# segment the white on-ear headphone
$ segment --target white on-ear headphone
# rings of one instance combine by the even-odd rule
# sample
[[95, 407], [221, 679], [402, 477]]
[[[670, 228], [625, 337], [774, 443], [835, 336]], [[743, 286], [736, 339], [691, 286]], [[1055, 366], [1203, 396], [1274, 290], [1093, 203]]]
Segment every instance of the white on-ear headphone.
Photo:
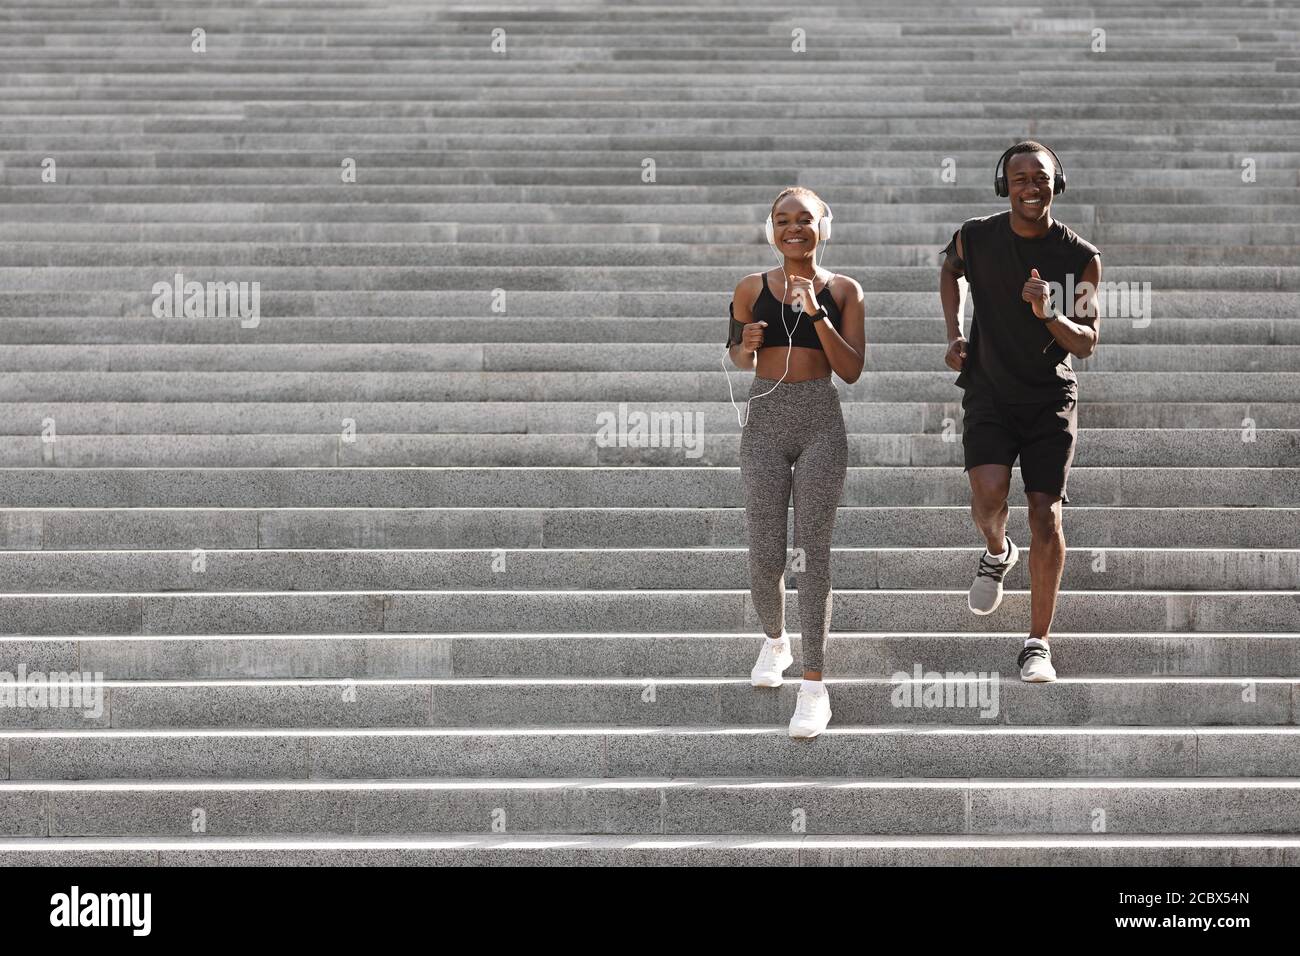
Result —
[[[802, 316], [802, 308], [795, 310], [796, 317], [793, 330], [786, 325], [784, 310], [786, 305], [785, 298], [788, 293], [788, 283], [784, 267], [785, 258], [775, 243], [774, 226], [770, 212], [765, 222], [764, 233], [769, 246], [776, 255], [782, 267], [783, 281], [783, 292], [781, 300], [781, 318], [788, 340], [786, 367], [780, 380], [768, 391], [751, 397], [746, 400], [744, 421], [742, 421], [740, 408], [736, 405], [732, 385], [726, 367], [726, 359], [729, 354], [729, 347], [725, 350], [721, 365], [727, 378], [730, 399], [738, 418], [738, 425], [743, 429], [747, 424], [749, 416], [749, 405], [753, 400], [771, 394], [783, 382], [788, 374], [793, 345], [793, 332], [797, 329], [799, 321]], [[829, 205], [822, 201], [824, 215], [817, 220], [817, 231], [820, 244], [828, 242], [831, 235], [832, 215]], [[820, 264], [814, 255], [814, 273]]]

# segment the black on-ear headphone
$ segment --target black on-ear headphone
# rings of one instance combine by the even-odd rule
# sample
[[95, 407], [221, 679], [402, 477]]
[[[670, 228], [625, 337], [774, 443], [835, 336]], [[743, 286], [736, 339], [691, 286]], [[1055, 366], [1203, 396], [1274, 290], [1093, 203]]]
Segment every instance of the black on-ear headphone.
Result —
[[[1009, 197], [1009, 188], [1005, 168], [1005, 162], [1012, 150], [1017, 147], [1012, 146], [1003, 153], [996, 164], [994, 184], [996, 195], [1004, 198]], [[1053, 196], [1062, 194], [1066, 188], [1066, 179], [1061, 162], [1054, 152], [1050, 147], [1040, 145], [1041, 149], [1049, 153], [1053, 159], [1054, 165]]]

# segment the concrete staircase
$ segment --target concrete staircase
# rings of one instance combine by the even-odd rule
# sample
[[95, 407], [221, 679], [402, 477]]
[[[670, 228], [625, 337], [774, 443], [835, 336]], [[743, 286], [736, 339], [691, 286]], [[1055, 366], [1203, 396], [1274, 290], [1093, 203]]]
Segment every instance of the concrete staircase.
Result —
[[[0, 706], [0, 863], [1300, 864], [1300, 296], [1300, 4], [1137, 0], [824, 4], [569, 2], [556, 6], [305, 0], [205, 5], [5, 0], [0, 24], [0, 673], [102, 673], [103, 708]], [[1103, 319], [1101, 351], [1081, 368], [1080, 443], [1066, 520], [1070, 552], [1053, 644], [1062, 681], [1022, 686], [1013, 663], [1029, 617], [1023, 561], [1002, 611], [975, 619], [963, 603], [977, 554], [960, 463], [960, 396], [943, 364], [936, 253], [962, 218], [998, 211], [990, 170], [999, 151], [1028, 134], [1054, 145], [1070, 176], [1057, 216], [1102, 247], [1109, 280], [1152, 283], [1153, 320]], [[760, 630], [749, 602], [736, 421], [720, 366], [730, 288], [770, 260], [760, 232], [767, 203], [789, 183], [810, 184], [834, 205], [837, 226], [824, 261], [867, 289], [868, 369], [855, 385], [840, 383], [852, 458], [836, 532], [832, 729], [813, 742], [787, 739], [796, 681], [775, 692], [748, 686]], [[155, 317], [155, 282], [260, 282], [260, 319]], [[704, 426], [698, 448], [602, 443], [598, 424], [627, 410], [688, 413]], [[894, 705], [945, 671], [1000, 673], [998, 710]], [[1023, 507], [1012, 507], [1012, 535], [1028, 541]], [[791, 53], [792, 29], [806, 30], [808, 53]]]

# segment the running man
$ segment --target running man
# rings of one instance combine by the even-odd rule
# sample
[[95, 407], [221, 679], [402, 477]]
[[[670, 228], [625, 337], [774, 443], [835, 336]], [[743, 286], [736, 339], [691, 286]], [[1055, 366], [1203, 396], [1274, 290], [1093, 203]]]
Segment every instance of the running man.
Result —
[[[1026, 140], [1006, 150], [995, 168], [995, 193], [1009, 199], [1009, 211], [964, 222], [947, 246], [940, 276], [940, 294], [947, 330], [946, 365], [960, 373], [955, 384], [962, 388], [964, 468], [970, 479], [972, 517], [985, 542], [967, 604], [978, 615], [989, 615], [1002, 603], [1004, 575], [1019, 559], [1019, 549], [1006, 535], [1011, 469], [1018, 456], [1025, 490], [1031, 536], [1029, 564], [1031, 599], [1030, 631], [1017, 660], [1024, 681], [1043, 682], [1056, 680], [1048, 641], [1066, 554], [1061, 511], [1077, 433], [1077, 383], [1070, 356], [1090, 357], [1099, 343], [1095, 291], [1102, 277], [1099, 249], [1050, 216], [1052, 200], [1065, 189], [1065, 174], [1053, 151], [1036, 142]], [[961, 335], [961, 276], [966, 277], [974, 301], [970, 341]], [[1061, 302], [1074, 289], [1074, 302]]]

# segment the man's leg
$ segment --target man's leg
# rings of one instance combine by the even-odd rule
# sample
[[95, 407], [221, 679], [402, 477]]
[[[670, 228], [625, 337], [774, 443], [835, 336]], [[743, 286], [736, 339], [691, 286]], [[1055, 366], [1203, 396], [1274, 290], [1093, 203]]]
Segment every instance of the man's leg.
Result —
[[1050, 494], [1027, 491], [1028, 516], [1031, 533], [1031, 551], [1029, 561], [1031, 596], [1031, 612], [1030, 637], [1048, 641], [1065, 561], [1066, 548], [1062, 520], [1061, 498]]
[[1029, 563], [1031, 594], [1031, 615], [1030, 638], [1048, 641], [1064, 566], [1066, 551], [1062, 522], [1062, 503], [1067, 500], [1066, 487], [1074, 454], [1077, 431], [1077, 403], [1069, 399], [1045, 405], [1034, 411], [1025, 426], [1029, 434], [1021, 450], [1020, 464], [1025, 486], [1031, 537], [1031, 552]]
[[1003, 578], [1019, 559], [1016, 547], [1006, 535], [1011, 468], [1018, 454], [1019, 437], [1013, 422], [1007, 420], [1008, 411], [997, 404], [989, 395], [968, 391], [963, 400], [964, 419], [963, 430], [964, 463], [971, 489], [971, 514], [977, 528], [984, 538], [987, 551], [980, 555], [975, 576], [968, 595], [968, 607], [974, 613], [981, 616], [993, 613], [1000, 605], [1003, 595]]
[[1007, 550], [1005, 534], [1009, 512], [1008, 502], [1011, 474], [1010, 466], [998, 464], [985, 464], [972, 467], [968, 473], [971, 490], [971, 513], [977, 528], [985, 539], [988, 552], [996, 556]]
[[1048, 642], [1065, 561], [1066, 548], [1062, 524], [1062, 502], [1067, 500], [1066, 487], [1077, 431], [1077, 407], [1073, 398], [1045, 405], [1031, 412], [1026, 409], [1028, 438], [1021, 451], [1020, 462], [1025, 486], [1031, 537], [1030, 573], [1031, 595], [1031, 617], [1030, 636], [1018, 659], [1023, 680], [1034, 682], [1051, 682], [1058, 676], [1052, 664]]

